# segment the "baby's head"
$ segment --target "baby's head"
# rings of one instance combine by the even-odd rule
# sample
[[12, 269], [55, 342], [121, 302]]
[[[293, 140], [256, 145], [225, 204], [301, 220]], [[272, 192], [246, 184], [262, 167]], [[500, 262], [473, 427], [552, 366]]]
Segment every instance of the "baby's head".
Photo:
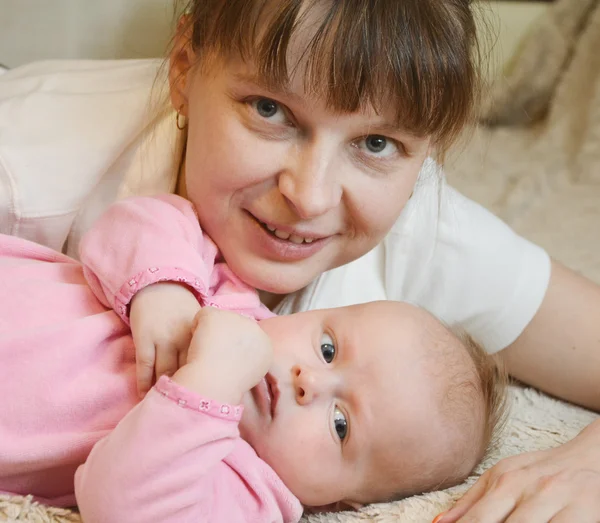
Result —
[[497, 366], [470, 339], [458, 337], [427, 312], [409, 304], [389, 301], [332, 309], [312, 311], [269, 319], [260, 323], [274, 344], [274, 365], [264, 380], [244, 397], [245, 410], [240, 427], [242, 437], [247, 440], [305, 506], [316, 508], [352, 506], [395, 499], [459, 483], [468, 475], [483, 456], [502, 411], [503, 389]]

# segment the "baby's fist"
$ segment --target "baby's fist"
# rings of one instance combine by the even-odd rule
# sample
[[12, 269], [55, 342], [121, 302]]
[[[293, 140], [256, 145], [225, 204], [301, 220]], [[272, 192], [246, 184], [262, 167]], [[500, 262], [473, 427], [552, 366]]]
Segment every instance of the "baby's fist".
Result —
[[270, 339], [254, 320], [233, 312], [206, 307], [196, 313], [191, 344], [188, 350], [186, 366], [176, 373], [175, 379], [185, 375], [185, 385], [204, 395], [225, 403], [240, 403], [243, 394], [259, 383], [268, 371], [273, 362], [273, 351]]

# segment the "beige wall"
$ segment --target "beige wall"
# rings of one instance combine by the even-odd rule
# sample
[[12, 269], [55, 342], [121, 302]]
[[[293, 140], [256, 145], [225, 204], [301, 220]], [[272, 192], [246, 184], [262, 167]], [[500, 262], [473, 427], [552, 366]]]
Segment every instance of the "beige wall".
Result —
[[12, 67], [29, 61], [50, 58], [122, 58], [162, 56], [170, 33], [173, 16], [173, 0], [0, 0], [0, 62]]
[[[29, 61], [50, 58], [121, 58], [162, 56], [165, 48], [172, 24], [173, 14], [173, 0], [0, 0], [0, 62], [12, 67]], [[484, 10], [486, 18], [492, 21], [500, 38], [492, 50], [493, 63], [498, 64], [511, 54], [521, 35], [545, 7], [540, 3], [504, 2], [491, 2]]]
[[491, 46], [489, 75], [494, 75], [512, 55], [518, 46], [523, 36], [535, 21], [547, 8], [547, 4], [536, 2], [493, 2], [481, 2], [485, 7], [481, 8], [483, 18], [489, 25], [487, 33], [493, 35], [489, 43]]

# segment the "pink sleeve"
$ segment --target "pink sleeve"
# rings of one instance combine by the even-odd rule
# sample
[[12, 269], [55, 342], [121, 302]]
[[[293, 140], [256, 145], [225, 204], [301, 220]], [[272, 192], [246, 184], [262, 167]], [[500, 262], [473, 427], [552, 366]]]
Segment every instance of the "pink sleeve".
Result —
[[279, 522], [298, 522], [303, 508], [275, 474], [239, 436], [238, 424], [242, 408], [220, 404], [200, 397], [163, 376], [141, 403], [128, 414], [110, 434], [95, 445], [85, 464], [78, 468], [75, 478], [76, 498], [85, 523], [111, 523], [117, 521], [140, 522], [159, 521], [163, 523], [202, 522], [270, 523]]
[[159, 197], [140, 197], [123, 200], [111, 206], [99, 219], [94, 226], [84, 237], [80, 245], [80, 256], [86, 278], [92, 290], [105, 306], [113, 308], [124, 321], [128, 323], [128, 306], [135, 293], [147, 286], [158, 281], [175, 281], [187, 284], [201, 301], [208, 291], [217, 250], [213, 243], [204, 237], [194, 209], [190, 202], [176, 195], [164, 195]]

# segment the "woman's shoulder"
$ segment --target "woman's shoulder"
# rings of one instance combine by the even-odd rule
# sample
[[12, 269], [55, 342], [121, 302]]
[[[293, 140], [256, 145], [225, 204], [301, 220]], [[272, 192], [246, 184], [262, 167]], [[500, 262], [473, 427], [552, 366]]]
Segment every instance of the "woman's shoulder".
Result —
[[463, 241], [471, 236], [477, 230], [482, 231], [501, 228], [508, 234], [513, 234], [507, 226], [487, 209], [475, 201], [462, 194], [451, 185], [446, 178], [442, 167], [429, 157], [424, 163], [413, 193], [396, 222], [387, 236], [385, 241], [392, 244], [400, 240], [405, 241], [407, 237], [416, 237], [419, 243], [438, 242], [443, 236], [447, 239], [452, 235], [456, 241]]
[[[159, 184], [162, 190], [168, 190], [172, 180], [175, 125], [164, 111], [157, 113], [154, 102], [162, 86], [160, 60], [126, 60], [120, 61], [54, 61], [34, 63], [10, 71], [0, 77], [0, 231], [20, 235], [60, 249], [76, 223], [82, 228], [118, 196], [122, 186]], [[151, 149], [153, 168], [147, 176], [142, 162], [147, 149]], [[77, 217], [85, 203], [84, 216]], [[160, 138], [155, 143], [150, 141], [157, 134]], [[128, 191], [133, 194], [141, 193], [141, 189]]]
[[26, 144], [30, 153], [35, 153], [34, 144], [46, 144], [43, 148], [46, 154], [50, 147], [59, 152], [61, 146], [70, 146], [79, 143], [84, 147], [91, 145], [97, 150], [129, 133], [129, 127], [143, 125], [143, 120], [149, 113], [150, 104], [161, 62], [154, 60], [125, 60], [120, 61], [52, 61], [32, 63], [12, 70], [0, 77], [0, 139], [4, 134], [11, 137], [10, 141], [0, 141], [13, 147], [12, 151], [3, 146], [4, 156], [21, 149], [18, 144]]
[[29, 93], [41, 92], [48, 93], [98, 93], [134, 89], [151, 85], [160, 68], [161, 60], [151, 59], [142, 60], [53, 60], [34, 62], [10, 70], [2, 76], [0, 83], [0, 100], [13, 95], [23, 96]]

